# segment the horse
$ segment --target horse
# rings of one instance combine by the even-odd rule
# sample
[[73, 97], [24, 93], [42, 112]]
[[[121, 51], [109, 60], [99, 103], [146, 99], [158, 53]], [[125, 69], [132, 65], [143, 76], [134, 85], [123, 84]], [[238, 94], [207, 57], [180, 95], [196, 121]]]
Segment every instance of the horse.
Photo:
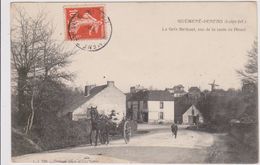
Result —
[[101, 127], [101, 125], [99, 119], [99, 115], [97, 109], [97, 107], [91, 107], [90, 110], [91, 124], [92, 128], [91, 126], [90, 139], [90, 143], [92, 146], [92, 135], [95, 130], [96, 133], [95, 142], [95, 146], [97, 146], [97, 143]]
[[177, 124], [173, 123], [171, 126], [172, 136], [175, 136], [176, 139], [177, 135], [178, 128]]
[[95, 139], [95, 144], [97, 147], [98, 137], [101, 143], [102, 144], [109, 144], [109, 136], [110, 128], [112, 124], [108, 117], [107, 116], [103, 114], [99, 114], [97, 110], [97, 107], [91, 107], [90, 111], [91, 121], [92, 128], [90, 134], [90, 143], [92, 146], [92, 134], [95, 130], [96, 134]]

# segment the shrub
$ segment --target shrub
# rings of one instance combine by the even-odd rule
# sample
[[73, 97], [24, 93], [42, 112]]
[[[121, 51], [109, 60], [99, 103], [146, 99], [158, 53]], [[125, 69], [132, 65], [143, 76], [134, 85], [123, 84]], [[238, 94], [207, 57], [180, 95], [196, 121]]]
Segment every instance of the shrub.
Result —
[[40, 152], [42, 150], [38, 148], [37, 149], [36, 145], [34, 145], [32, 141], [30, 144], [30, 141], [26, 136], [22, 134], [17, 131], [16, 132], [12, 130], [12, 138], [11, 136], [12, 144], [12, 156], [17, 156], [19, 155], [32, 153], [36, 152]]
[[41, 146], [46, 150], [62, 148], [66, 147], [75, 146], [81, 144], [85, 144], [89, 143], [89, 138], [91, 126], [90, 121], [86, 120], [87, 121], [74, 121], [64, 118], [53, 117], [51, 118], [46, 118], [43, 123], [34, 128], [31, 134], [31, 138], [33, 139], [37, 139], [38, 142], [40, 146]]

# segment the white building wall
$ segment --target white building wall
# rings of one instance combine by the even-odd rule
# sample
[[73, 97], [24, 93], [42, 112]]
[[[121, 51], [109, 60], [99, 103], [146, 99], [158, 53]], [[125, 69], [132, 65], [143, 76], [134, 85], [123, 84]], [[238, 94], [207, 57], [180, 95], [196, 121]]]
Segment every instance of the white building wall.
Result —
[[110, 114], [112, 110], [115, 110], [119, 115], [120, 121], [126, 114], [126, 97], [124, 93], [122, 92], [117, 88], [113, 86], [111, 87], [107, 87], [100, 92], [92, 98], [78, 108], [73, 112], [73, 120], [78, 120], [81, 118], [89, 118], [89, 116], [87, 114], [87, 110], [91, 105], [93, 106], [97, 106], [97, 109], [99, 113]]
[[[189, 116], [193, 115], [192, 114], [192, 105], [183, 115], [183, 123], [185, 124], [189, 123]], [[194, 112], [194, 116], [195, 116], [199, 115], [199, 122], [203, 123], [203, 117], [199, 110], [194, 106], [193, 105]]]
[[[149, 122], [157, 122], [161, 121], [166, 122], [173, 122], [174, 120], [174, 101], [163, 101], [164, 107], [163, 105], [163, 109], [160, 109], [160, 101], [148, 101], [148, 118]], [[163, 120], [160, 120], [159, 115], [160, 112], [163, 112]]]

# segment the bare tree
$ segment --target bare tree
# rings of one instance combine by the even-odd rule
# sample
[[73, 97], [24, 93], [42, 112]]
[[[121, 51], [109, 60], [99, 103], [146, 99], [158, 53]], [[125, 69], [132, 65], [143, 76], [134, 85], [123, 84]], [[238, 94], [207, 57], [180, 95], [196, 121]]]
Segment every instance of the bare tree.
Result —
[[239, 76], [240, 76], [243, 83], [252, 83], [256, 85], [257, 85], [258, 81], [258, 56], [258, 49], [257, 40], [255, 40], [250, 51], [249, 50], [247, 55], [248, 57], [248, 61], [246, 65], [245, 66], [244, 70], [238, 70], [237, 72]]
[[72, 74], [66, 72], [64, 68], [69, 62], [68, 58], [72, 55], [76, 53], [74, 50], [65, 50], [63, 43], [59, 43], [53, 39], [54, 29], [51, 25], [46, 18], [45, 13], [41, 12], [35, 17], [28, 16], [25, 12], [21, 10], [17, 10], [17, 16], [12, 27], [11, 32], [11, 42], [12, 64], [14, 66], [17, 76], [17, 86], [18, 108], [23, 124], [25, 124], [25, 118], [27, 118], [26, 127], [26, 134], [32, 128], [35, 110], [34, 101], [35, 96], [39, 95], [47, 79], [54, 81], [61, 81], [61, 79], [72, 80]]
[[37, 58], [40, 54], [39, 53], [41, 50], [41, 37], [38, 32], [43, 29], [43, 16], [38, 16], [35, 20], [29, 17], [21, 10], [16, 12], [18, 15], [15, 20], [17, 23], [12, 26], [11, 33], [11, 47], [12, 59], [12, 63], [17, 73], [17, 77], [18, 105], [18, 109], [21, 115], [22, 115], [21, 120], [23, 120], [27, 112], [25, 92], [26, 92], [28, 77], [29, 74], [37, 63]]

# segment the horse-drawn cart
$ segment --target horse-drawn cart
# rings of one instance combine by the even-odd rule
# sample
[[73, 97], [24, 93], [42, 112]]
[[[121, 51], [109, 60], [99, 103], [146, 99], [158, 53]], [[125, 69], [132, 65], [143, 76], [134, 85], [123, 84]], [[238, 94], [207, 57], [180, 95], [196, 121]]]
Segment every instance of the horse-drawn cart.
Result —
[[97, 146], [97, 141], [98, 137], [99, 137], [101, 144], [109, 143], [109, 136], [117, 137], [121, 136], [123, 137], [126, 144], [129, 143], [131, 137], [133, 132], [134, 132], [135, 128], [132, 128], [135, 122], [127, 119], [126, 116], [117, 116], [117, 114], [120, 114], [112, 110], [110, 115], [99, 114], [97, 110], [97, 107], [91, 107], [90, 112], [92, 127], [90, 135], [90, 142], [92, 145], [92, 134], [94, 130], [96, 133], [96, 143], [95, 143]]
[[122, 136], [124, 139], [126, 144], [129, 143], [131, 135], [132, 135], [132, 131], [130, 121], [128, 120], [123, 119], [119, 124], [113, 123], [112, 122], [112, 126], [110, 130], [110, 135], [114, 136], [117, 135], [122, 135]]

